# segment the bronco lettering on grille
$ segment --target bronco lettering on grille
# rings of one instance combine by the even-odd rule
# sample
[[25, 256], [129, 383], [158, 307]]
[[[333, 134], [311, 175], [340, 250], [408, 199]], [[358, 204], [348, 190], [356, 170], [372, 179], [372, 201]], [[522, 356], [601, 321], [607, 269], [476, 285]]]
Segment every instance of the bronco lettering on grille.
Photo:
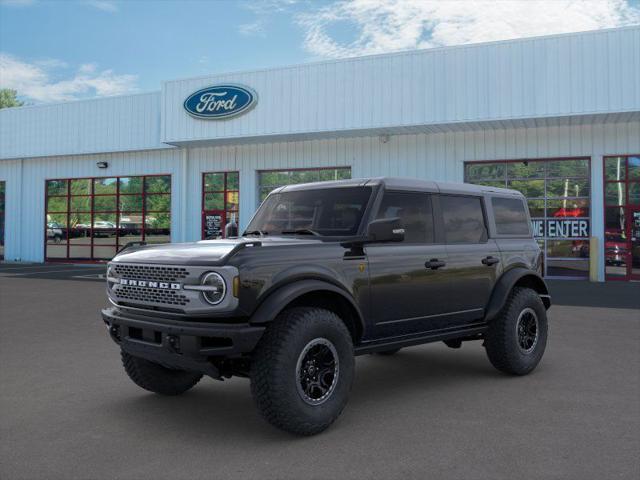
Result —
[[121, 278], [119, 282], [121, 286], [122, 285], [135, 286], [142, 287], [163, 289], [172, 290], [180, 290], [182, 285], [178, 283], [158, 282], [154, 281], [136, 280]]

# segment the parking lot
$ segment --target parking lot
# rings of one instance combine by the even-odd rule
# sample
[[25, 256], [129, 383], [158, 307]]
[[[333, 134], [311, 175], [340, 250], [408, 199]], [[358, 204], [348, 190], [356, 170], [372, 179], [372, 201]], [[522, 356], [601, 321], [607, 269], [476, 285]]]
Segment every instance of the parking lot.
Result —
[[108, 337], [98, 311], [105, 303], [102, 266], [70, 265], [21, 265], [0, 263], [0, 479], [178, 479], [182, 478], [343, 479], [421, 479], [430, 478], [483, 479], [640, 479], [640, 284], [625, 283], [550, 282], [554, 305], [550, 312], [550, 336], [546, 355], [536, 371], [525, 378], [503, 376], [491, 367], [479, 342], [466, 343], [459, 351], [437, 344], [409, 348], [392, 357], [366, 355], [357, 359], [356, 379], [348, 407], [334, 426], [317, 437], [297, 438], [271, 428], [256, 413], [245, 378], [221, 382], [206, 379], [182, 397], [164, 398], [140, 390], [124, 375], [116, 346]]

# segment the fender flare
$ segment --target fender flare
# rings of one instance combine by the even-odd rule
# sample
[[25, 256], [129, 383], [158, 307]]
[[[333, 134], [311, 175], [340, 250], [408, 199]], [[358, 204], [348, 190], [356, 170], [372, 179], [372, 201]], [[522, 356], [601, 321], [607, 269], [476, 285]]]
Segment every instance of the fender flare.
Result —
[[333, 284], [326, 281], [314, 279], [303, 279], [294, 281], [278, 287], [265, 298], [251, 315], [250, 323], [255, 324], [265, 324], [273, 321], [282, 310], [293, 301], [305, 294], [313, 292], [325, 291], [340, 295], [351, 307], [356, 314], [354, 320], [358, 323], [357, 327], [363, 332], [365, 327], [362, 314], [356, 303], [348, 292], [341, 288]]
[[516, 267], [508, 271], [501, 276], [494, 287], [488, 304], [486, 309], [485, 320], [488, 322], [492, 320], [497, 316], [504, 306], [508, 298], [510, 293], [516, 284], [522, 283], [535, 290], [540, 296], [547, 310], [551, 305], [551, 298], [546, 284], [541, 276], [532, 270], [520, 267]]

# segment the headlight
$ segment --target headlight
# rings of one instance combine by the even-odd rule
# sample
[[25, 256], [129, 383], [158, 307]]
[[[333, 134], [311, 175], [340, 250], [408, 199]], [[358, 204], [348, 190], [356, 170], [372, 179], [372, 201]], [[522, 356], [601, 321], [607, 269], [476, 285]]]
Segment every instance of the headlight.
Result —
[[114, 269], [112, 265], [108, 265], [106, 271], [106, 277], [108, 289], [110, 289], [111, 290], [116, 282], [115, 273]]
[[226, 285], [222, 276], [214, 272], [209, 272], [202, 279], [202, 286], [207, 288], [202, 290], [202, 294], [207, 302], [213, 305], [217, 305], [224, 299], [226, 292]]

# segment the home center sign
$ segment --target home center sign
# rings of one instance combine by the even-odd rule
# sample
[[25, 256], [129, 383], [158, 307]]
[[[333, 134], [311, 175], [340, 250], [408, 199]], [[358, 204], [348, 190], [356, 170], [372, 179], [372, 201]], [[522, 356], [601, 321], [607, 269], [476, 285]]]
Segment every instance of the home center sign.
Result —
[[188, 114], [196, 118], [216, 120], [226, 119], [232, 117], [243, 114], [255, 106], [257, 102], [257, 94], [250, 88], [245, 86], [234, 84], [223, 84], [221, 85], [214, 85], [198, 90], [187, 97], [183, 105]]
[[589, 219], [547, 219], [545, 220], [533, 220], [532, 222], [534, 237], [559, 238], [589, 238]]

